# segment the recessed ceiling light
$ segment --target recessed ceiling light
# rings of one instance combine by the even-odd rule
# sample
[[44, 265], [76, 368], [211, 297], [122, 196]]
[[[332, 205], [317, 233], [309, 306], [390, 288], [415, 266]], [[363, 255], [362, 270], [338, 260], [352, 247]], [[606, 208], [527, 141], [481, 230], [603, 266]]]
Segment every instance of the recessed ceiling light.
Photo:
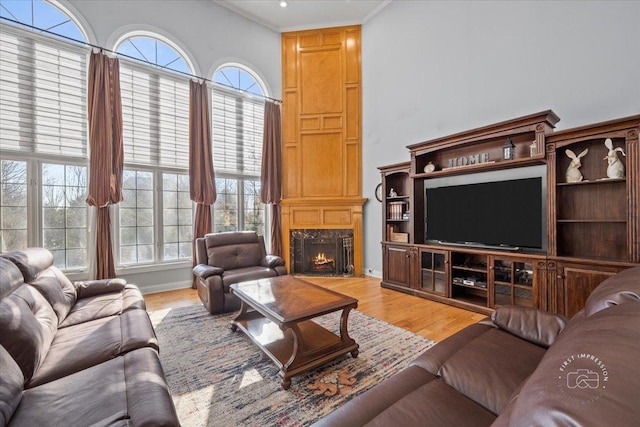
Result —
[[279, 5], [283, 8], [287, 7], [288, 5], [288, 1], [286, 0], [280, 0], [279, 3]]

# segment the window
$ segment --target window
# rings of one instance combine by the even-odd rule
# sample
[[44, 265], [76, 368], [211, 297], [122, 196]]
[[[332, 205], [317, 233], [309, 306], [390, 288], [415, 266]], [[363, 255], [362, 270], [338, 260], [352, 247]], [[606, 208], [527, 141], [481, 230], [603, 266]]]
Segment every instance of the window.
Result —
[[27, 194], [27, 163], [23, 161], [0, 160], [0, 252], [6, 251], [17, 248], [23, 248], [28, 246], [27, 233], [27, 215], [28, 211]]
[[[124, 201], [119, 204], [119, 265], [128, 266], [189, 260], [192, 256], [192, 230], [193, 204], [190, 199], [188, 170], [189, 136], [189, 83], [186, 77], [160, 69], [122, 59], [120, 67], [125, 167], [123, 189]], [[165, 68], [186, 72], [191, 72], [185, 59], [174, 49], [162, 41], [151, 37], [136, 36], [123, 40], [118, 47], [117, 51]]]
[[163, 222], [164, 260], [170, 260], [187, 259], [191, 258], [193, 234], [193, 216], [192, 203], [190, 199], [190, 189], [189, 176], [184, 174], [167, 173], [163, 173], [162, 191], [163, 199]]
[[87, 265], [87, 217], [88, 211], [86, 202], [87, 184], [87, 167], [59, 164], [44, 163], [41, 168], [42, 214], [43, 245], [53, 253], [55, 265], [62, 269], [78, 269]]
[[0, 28], [0, 130], [1, 159], [0, 226], [1, 250], [5, 251], [32, 246], [44, 246], [53, 252], [55, 265], [64, 270], [84, 270], [87, 266], [87, 226], [86, 189], [87, 135], [86, 128], [87, 50], [77, 45], [36, 30], [19, 28], [20, 23], [36, 26], [57, 34], [84, 41], [83, 33], [75, 21], [53, 5], [41, 0], [19, 1], [0, 0], [0, 17], [3, 24]]
[[214, 154], [214, 165], [216, 172], [216, 186], [218, 195], [214, 208], [214, 231], [255, 230], [260, 234], [264, 234], [265, 213], [264, 206], [260, 201], [260, 175], [262, 148], [264, 113], [264, 102], [262, 98], [255, 98], [252, 94], [262, 95], [264, 91], [257, 78], [246, 70], [235, 66], [226, 66], [217, 71], [213, 79], [216, 84], [212, 92], [212, 119]]

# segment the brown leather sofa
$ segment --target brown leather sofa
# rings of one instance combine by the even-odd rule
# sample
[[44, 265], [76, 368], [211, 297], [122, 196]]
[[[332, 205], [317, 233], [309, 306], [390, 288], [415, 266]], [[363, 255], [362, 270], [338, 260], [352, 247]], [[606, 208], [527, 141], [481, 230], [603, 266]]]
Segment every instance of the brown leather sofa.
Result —
[[193, 268], [193, 273], [196, 277], [198, 294], [203, 304], [211, 314], [235, 311], [240, 308], [240, 301], [230, 291], [230, 285], [235, 283], [287, 274], [284, 260], [277, 256], [266, 254], [265, 246], [263, 237], [252, 231], [239, 231], [207, 234], [204, 238], [196, 238], [196, 259], [198, 264]]
[[491, 318], [468, 327], [439, 343], [422, 354], [405, 369], [344, 405], [318, 422], [313, 426], [490, 426], [637, 426], [640, 419], [640, 370], [637, 365], [640, 355], [640, 266], [619, 273], [603, 282], [589, 297], [584, 308], [570, 320], [550, 313], [519, 307], [506, 307], [496, 310]]
[[0, 426], [6, 426], [179, 426], [178, 420], [158, 356], [158, 343], [139, 289], [118, 279], [78, 282], [72, 283], [53, 263], [52, 253], [40, 247], [0, 254]]

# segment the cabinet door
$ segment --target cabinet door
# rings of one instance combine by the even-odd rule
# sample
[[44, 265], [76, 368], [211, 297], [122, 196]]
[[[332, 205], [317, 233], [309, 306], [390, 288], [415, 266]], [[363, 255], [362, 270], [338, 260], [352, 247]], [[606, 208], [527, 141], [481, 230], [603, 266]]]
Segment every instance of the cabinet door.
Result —
[[585, 266], [575, 266], [559, 265], [559, 269], [560, 273], [559, 278], [560, 291], [558, 296], [560, 299], [558, 307], [562, 314], [568, 317], [572, 317], [585, 306], [586, 301], [593, 290], [603, 281], [612, 275], [616, 274], [617, 270], [611, 271], [604, 271], [595, 267]]
[[440, 251], [420, 250], [420, 267], [421, 273], [417, 289], [447, 297], [448, 281], [448, 252], [444, 251]]
[[491, 305], [495, 308], [505, 305], [518, 305], [530, 307], [534, 307], [534, 293], [535, 272], [532, 261], [507, 258], [502, 258], [492, 257], [491, 266], [492, 298]]
[[411, 251], [408, 248], [399, 246], [386, 246], [385, 253], [385, 273], [384, 278], [386, 282], [393, 284], [410, 288], [412, 285], [411, 281], [412, 273]]

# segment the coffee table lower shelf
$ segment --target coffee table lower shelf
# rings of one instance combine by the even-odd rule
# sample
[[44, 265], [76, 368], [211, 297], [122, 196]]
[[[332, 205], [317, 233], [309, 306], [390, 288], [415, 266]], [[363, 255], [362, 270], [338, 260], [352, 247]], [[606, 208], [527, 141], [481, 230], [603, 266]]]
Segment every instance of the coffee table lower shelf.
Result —
[[342, 355], [349, 353], [355, 358], [358, 354], [358, 344], [351, 338], [344, 339], [322, 327], [311, 320], [307, 320], [280, 327], [257, 311], [247, 311], [238, 315], [231, 323], [231, 330], [240, 329], [279, 367], [282, 380], [281, 385], [284, 389], [289, 389], [291, 382], [291, 377], [324, 364]]

